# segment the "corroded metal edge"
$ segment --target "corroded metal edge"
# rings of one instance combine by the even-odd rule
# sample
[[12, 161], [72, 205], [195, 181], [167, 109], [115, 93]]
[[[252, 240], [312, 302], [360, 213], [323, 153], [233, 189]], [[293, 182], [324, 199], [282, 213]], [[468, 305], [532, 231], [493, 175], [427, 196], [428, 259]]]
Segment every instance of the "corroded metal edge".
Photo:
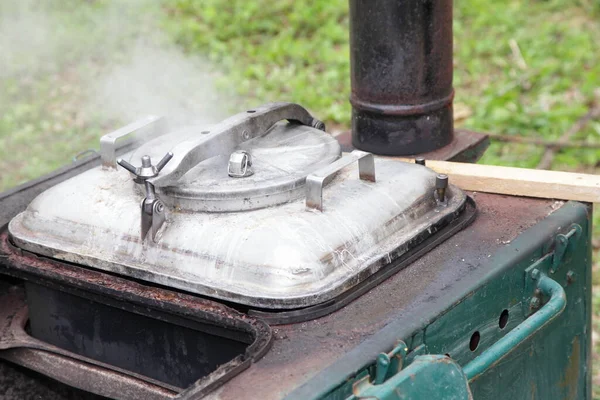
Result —
[[[485, 151], [490, 146], [490, 140], [488, 134], [461, 129], [457, 129], [454, 133], [454, 137], [451, 143], [437, 150], [430, 152], [411, 155], [405, 157], [414, 158], [421, 157], [427, 160], [439, 160], [459, 162], [476, 162], [482, 157]], [[351, 131], [343, 131], [333, 136], [339, 141], [343, 152], [349, 152], [353, 150]]]
[[[199, 322], [207, 325], [207, 331], [214, 330], [222, 333], [226, 330], [231, 332], [249, 336], [253, 339], [243, 355], [222, 366], [210, 375], [199, 380], [180, 394], [185, 399], [188, 394], [207, 393], [217, 388], [264, 356], [271, 347], [273, 338], [270, 326], [265, 322], [239, 312], [222, 304], [209, 300], [152, 286], [145, 285], [98, 271], [79, 267], [75, 265], [38, 256], [18, 248], [11, 243], [5, 225], [0, 232], [0, 254], [3, 258], [0, 273], [26, 280], [34, 279], [51, 288], [82, 296], [91, 300], [118, 307], [131, 312], [139, 313], [143, 310], [154, 310], [181, 318]], [[23, 360], [29, 360], [37, 354], [42, 365], [48, 357], [44, 354], [28, 351], [23, 353]], [[78, 388], [94, 392], [94, 388], [83, 381]], [[13, 350], [10, 360], [16, 363], [21, 359]], [[34, 369], [30, 361], [23, 361], [24, 366]], [[41, 367], [39, 372], [45, 373]]]

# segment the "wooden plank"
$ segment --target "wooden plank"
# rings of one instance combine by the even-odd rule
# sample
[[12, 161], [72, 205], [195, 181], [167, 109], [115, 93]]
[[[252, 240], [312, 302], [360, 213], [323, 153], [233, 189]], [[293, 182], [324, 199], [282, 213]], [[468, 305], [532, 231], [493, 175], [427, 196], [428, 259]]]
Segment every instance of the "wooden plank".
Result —
[[[464, 190], [529, 197], [546, 198], [600, 203], [600, 176], [587, 174], [507, 167], [428, 160], [426, 166], [437, 172], [448, 175], [450, 183], [455, 185]], [[402, 161], [415, 163], [412, 159], [394, 158]]]

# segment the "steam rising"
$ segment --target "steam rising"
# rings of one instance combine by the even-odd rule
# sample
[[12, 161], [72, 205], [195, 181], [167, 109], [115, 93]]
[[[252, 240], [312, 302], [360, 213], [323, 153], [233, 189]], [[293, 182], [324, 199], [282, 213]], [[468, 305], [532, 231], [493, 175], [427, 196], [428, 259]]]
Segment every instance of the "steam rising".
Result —
[[0, 79], [37, 79], [44, 76], [59, 75], [58, 85], [70, 85], [76, 88], [63, 95], [77, 99], [76, 111], [84, 121], [83, 125], [99, 123], [103, 126], [116, 128], [115, 124], [125, 124], [148, 114], [166, 115], [180, 124], [195, 123], [214, 123], [229, 114], [223, 95], [217, 94], [214, 83], [219, 74], [201, 58], [187, 55], [168, 38], [160, 26], [164, 13], [160, 2], [153, 0], [102, 1], [66, 0], [0, 0]]
[[226, 114], [222, 102], [214, 89], [212, 75], [208, 68], [197, 60], [186, 56], [176, 48], [159, 48], [147, 43], [138, 42], [131, 50], [131, 58], [128, 62], [115, 65], [92, 86], [91, 106], [102, 110], [108, 114], [121, 120], [131, 121], [147, 114], [164, 115], [168, 116], [170, 121], [174, 121], [180, 124], [215, 122]]

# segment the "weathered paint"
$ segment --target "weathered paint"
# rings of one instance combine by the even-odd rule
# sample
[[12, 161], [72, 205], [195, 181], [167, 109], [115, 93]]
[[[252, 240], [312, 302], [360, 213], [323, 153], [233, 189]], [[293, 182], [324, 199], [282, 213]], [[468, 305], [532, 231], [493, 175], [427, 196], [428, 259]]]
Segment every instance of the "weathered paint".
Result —
[[[492, 256], [488, 278], [481, 281], [479, 285], [420, 330], [404, 338], [412, 349], [419, 348], [433, 354], [448, 354], [464, 367], [519, 326], [532, 329], [535, 333], [513, 342], [515, 348], [503, 354], [501, 361], [491, 363], [472, 376], [470, 386], [474, 399], [590, 399], [589, 338], [591, 296], [590, 292], [591, 280], [591, 209], [576, 203], [568, 203], [558, 212], [523, 234], [503, 250]], [[554, 318], [549, 318], [540, 326], [529, 326], [539, 311], [531, 308], [533, 296], [540, 298], [540, 306], [550, 305], [562, 308], [562, 299], [555, 304], [549, 303], [551, 295], [544, 290], [538, 291], [532, 283], [532, 275], [539, 281], [546, 273], [563, 288], [566, 295], [565, 310]], [[582, 227], [582, 236], [569, 243], [568, 249], [557, 266], [553, 261], [556, 235], [567, 234], [571, 229], [574, 222]], [[509, 321], [503, 329], [499, 327], [499, 317], [504, 309], [509, 311]], [[469, 348], [471, 336], [477, 330], [481, 338], [477, 348]], [[349, 382], [329, 393], [346, 392]], [[422, 379], [422, 386], [432, 385], [431, 379]], [[330, 398], [327, 393], [319, 398]], [[370, 370], [366, 366], [360, 373]], [[417, 395], [416, 399], [429, 398]], [[531, 274], [534, 269], [540, 273]], [[409, 352], [407, 362], [412, 358]]]
[[[275, 327], [273, 349], [255, 364], [212, 393], [208, 398], [231, 399], [247, 398], [249, 386], [255, 398], [278, 399], [287, 396], [298, 399], [322, 397], [330, 393], [330, 398], [345, 399], [352, 393], [352, 383], [371, 371], [371, 366], [379, 353], [391, 351], [399, 339], [405, 339], [412, 353], [407, 355], [407, 362], [426, 352], [426, 328], [456, 308], [463, 316], [480, 312], [463, 303], [465, 299], [491, 286], [508, 284], [507, 272], [519, 268], [521, 273], [533, 262], [537, 251], [557, 233], [559, 228], [566, 230], [574, 222], [589, 221], [588, 207], [580, 203], [568, 203], [558, 210], [561, 204], [553, 201], [474, 193], [480, 213], [475, 223], [372, 290], [336, 312], [310, 322]], [[518, 382], [523, 384], [516, 399], [546, 399], [540, 387], [548, 382], [568, 394], [575, 393], [575, 398], [591, 398], [589, 383], [582, 396], [581, 382], [588, 382], [591, 370], [589, 354], [591, 336], [588, 331], [590, 326], [591, 282], [589, 225], [582, 225], [584, 234], [578, 251], [589, 252], [572, 260], [569, 254], [558, 271], [561, 275], [560, 283], [565, 286], [565, 277], [578, 259], [584, 263], [574, 270], [575, 274], [566, 290], [568, 303], [566, 312], [545, 331], [535, 336], [534, 341], [541, 337], [546, 348], [557, 349], [565, 356], [563, 365], [549, 368], [540, 346], [527, 343], [515, 350], [506, 365], [502, 365], [501, 377], [486, 374], [476, 381], [473, 398], [492, 399], [497, 387], [504, 387], [523, 372], [513, 365], [526, 369], [559, 370], [543, 381], [534, 372]], [[19, 189], [8, 195], [0, 195], [0, 220], [5, 222], [27, 204], [41, 189], [41, 185], [50, 185], [55, 182], [46, 177], [39, 182]], [[513, 295], [506, 300], [510, 306], [511, 317], [505, 330], [510, 330], [526, 317], [522, 298]], [[486, 323], [491, 333], [497, 323], [500, 301], [487, 301], [490, 315], [481, 312], [482, 327]], [[496, 340], [484, 333], [480, 326], [482, 351]], [[556, 327], [570, 325], [582, 328], [569, 337]], [[0, 363], [2, 375], [17, 374], [8, 364]], [[336, 392], [340, 397], [334, 397], [332, 391], [343, 386], [344, 381], [349, 388], [348, 392]], [[573, 374], [575, 354], [579, 354], [579, 375]], [[579, 385], [570, 391], [565, 383], [577, 378]], [[463, 320], [456, 317], [452, 329], [463, 325]], [[497, 385], [484, 380], [498, 377]], [[525, 366], [518, 363], [520, 358], [529, 360]], [[550, 332], [558, 338], [549, 341]], [[579, 348], [571, 344], [574, 340], [579, 342]], [[571, 309], [574, 304], [580, 304], [579, 308]], [[462, 366], [467, 361], [457, 360]], [[51, 179], [63, 179], [60, 175]]]
[[445, 356], [433, 355], [417, 356], [412, 364], [400, 373], [390, 378], [383, 384], [372, 384], [367, 377], [356, 382], [353, 387], [353, 393], [347, 400], [371, 399], [376, 400], [398, 400], [442, 398], [446, 400], [473, 400], [466, 377], [457, 363]]

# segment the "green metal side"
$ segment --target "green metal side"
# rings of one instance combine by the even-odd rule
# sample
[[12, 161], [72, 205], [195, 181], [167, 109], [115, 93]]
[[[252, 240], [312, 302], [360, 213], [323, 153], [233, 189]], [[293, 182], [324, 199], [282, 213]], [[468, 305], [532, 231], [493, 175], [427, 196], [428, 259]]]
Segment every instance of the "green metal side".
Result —
[[449, 305], [447, 309], [417, 331], [400, 338], [396, 349], [389, 349], [333, 390], [314, 396], [325, 399], [467, 399], [540, 399], [591, 399], [590, 367], [591, 325], [591, 207], [582, 203], [570, 202], [528, 230], [489, 259], [489, 274], [476, 287], [472, 287], [459, 302]]

